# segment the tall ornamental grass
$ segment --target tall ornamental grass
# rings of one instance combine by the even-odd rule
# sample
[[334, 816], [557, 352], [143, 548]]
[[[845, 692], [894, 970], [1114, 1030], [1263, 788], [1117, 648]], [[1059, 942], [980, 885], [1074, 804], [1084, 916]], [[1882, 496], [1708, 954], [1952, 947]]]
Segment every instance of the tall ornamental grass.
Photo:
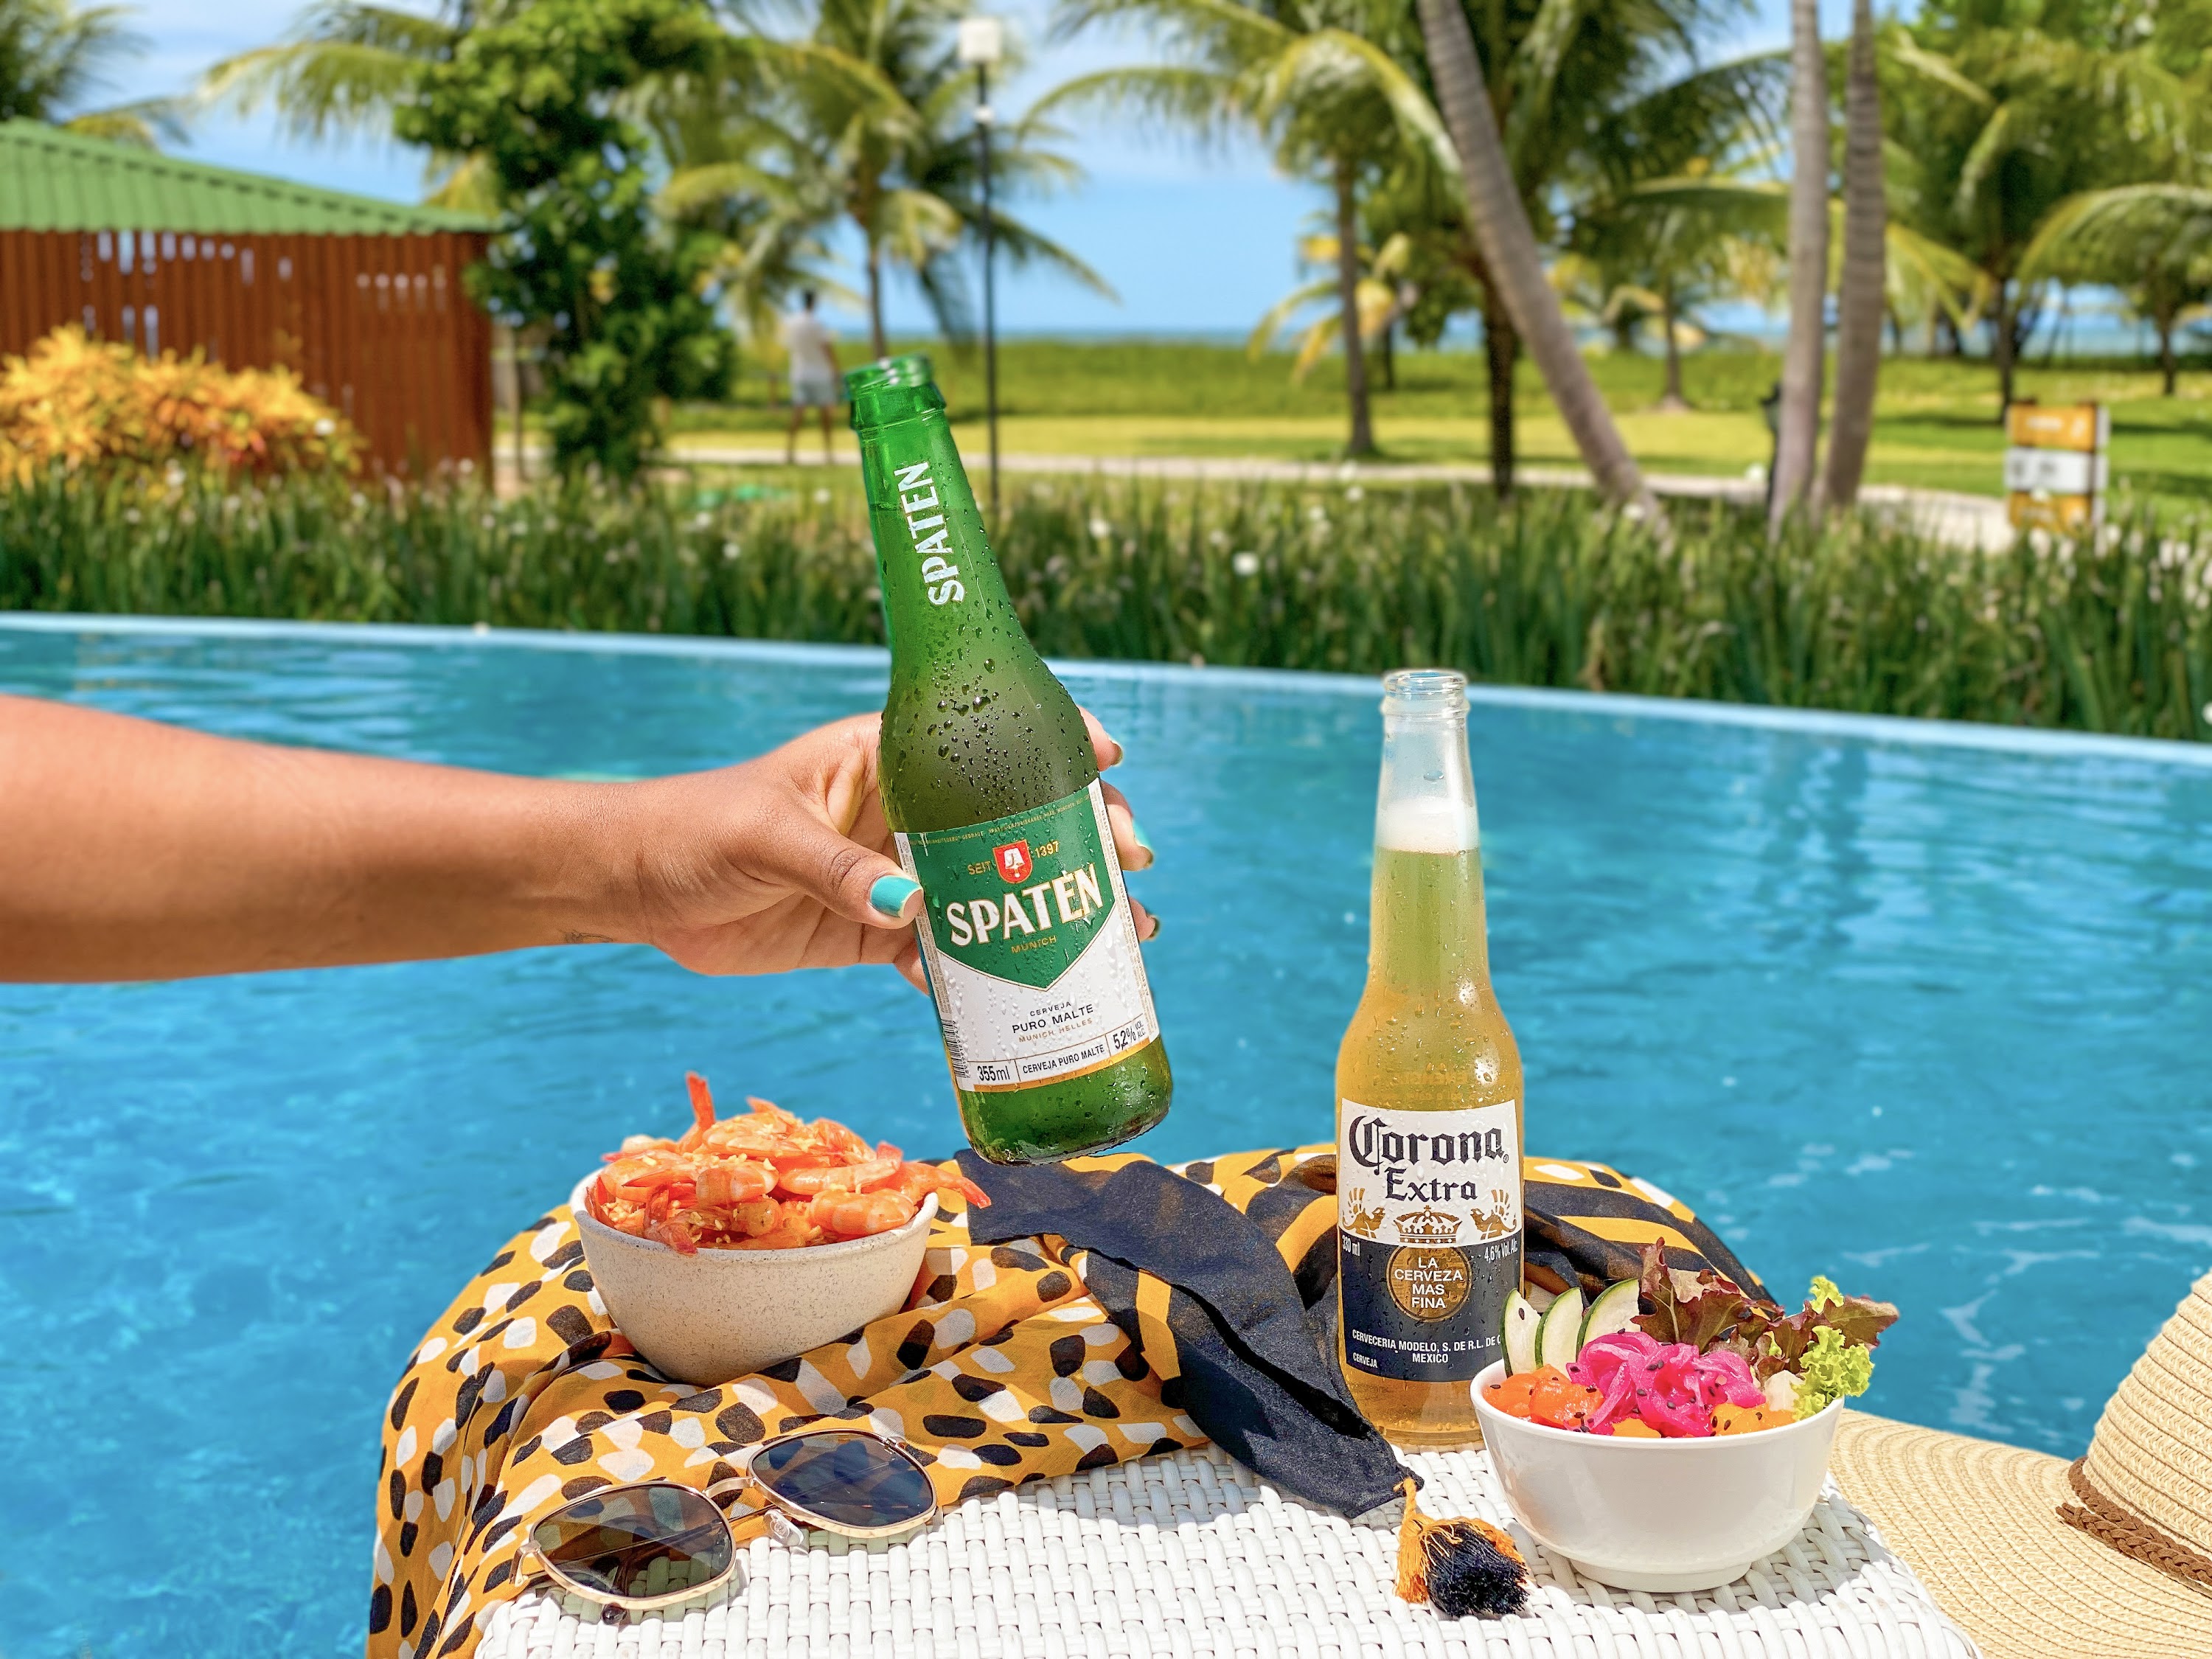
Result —
[[[1971, 554], [1864, 519], [1769, 546], [1757, 522], [1728, 507], [1676, 509], [1673, 544], [1577, 495], [1546, 493], [1503, 512], [1484, 494], [1446, 489], [1161, 488], [1076, 479], [1019, 486], [997, 540], [1009, 585], [1032, 637], [1049, 654], [1372, 672], [1413, 663], [1455, 665], [1474, 679], [2195, 738], [2212, 734], [2212, 544], [2161, 536], [2148, 520], [2124, 522], [2089, 542], [2028, 538], [2002, 554]], [[881, 639], [877, 577], [861, 504], [849, 485], [785, 492], [617, 491], [580, 484], [499, 503], [465, 478], [407, 489], [302, 480], [232, 486], [176, 472], [151, 484], [52, 475], [0, 495], [0, 608], [606, 629], [866, 643]]]

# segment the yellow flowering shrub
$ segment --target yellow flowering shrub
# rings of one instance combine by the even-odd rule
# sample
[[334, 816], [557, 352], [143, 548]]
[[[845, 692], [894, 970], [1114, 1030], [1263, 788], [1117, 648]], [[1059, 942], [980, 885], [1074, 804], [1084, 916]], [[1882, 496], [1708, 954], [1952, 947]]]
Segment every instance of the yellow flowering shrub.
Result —
[[289, 368], [231, 370], [207, 362], [199, 353], [149, 359], [126, 344], [93, 342], [78, 326], [68, 325], [36, 343], [26, 355], [0, 359], [0, 476], [23, 479], [58, 462], [68, 467], [165, 465], [183, 462], [267, 475], [302, 471], [355, 471], [363, 446], [357, 432], [327, 404], [308, 394]]

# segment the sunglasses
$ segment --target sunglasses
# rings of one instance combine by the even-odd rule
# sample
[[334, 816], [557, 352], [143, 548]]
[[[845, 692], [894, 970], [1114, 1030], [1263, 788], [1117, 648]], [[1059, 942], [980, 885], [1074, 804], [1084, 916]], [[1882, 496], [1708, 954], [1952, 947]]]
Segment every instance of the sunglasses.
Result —
[[[738, 1553], [729, 1516], [706, 1493], [668, 1481], [648, 1481], [597, 1491], [549, 1515], [532, 1527], [520, 1550], [520, 1571], [526, 1577], [549, 1577], [562, 1592], [598, 1607], [602, 1623], [713, 1599], [734, 1586], [739, 1573]], [[745, 1469], [745, 1495], [757, 1491], [764, 1502], [735, 1512], [740, 1521], [767, 1513], [781, 1534], [797, 1539], [796, 1528], [810, 1528], [862, 1540], [891, 1538], [926, 1525], [940, 1511], [924, 1464], [902, 1443], [868, 1429], [809, 1427], [770, 1438], [751, 1449]]]

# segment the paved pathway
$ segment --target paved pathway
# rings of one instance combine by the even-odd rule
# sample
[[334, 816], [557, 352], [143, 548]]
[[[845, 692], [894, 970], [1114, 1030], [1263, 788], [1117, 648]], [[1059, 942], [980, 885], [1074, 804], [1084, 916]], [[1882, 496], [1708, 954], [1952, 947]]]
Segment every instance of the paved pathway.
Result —
[[[1318, 464], [1255, 458], [1115, 457], [1008, 453], [1000, 457], [1001, 470], [1011, 474], [1065, 474], [1198, 482], [1253, 481], [1339, 484], [1356, 482], [1488, 484], [1489, 471], [1486, 465], [1426, 463]], [[2003, 501], [1996, 498], [1892, 485], [1869, 485], [1861, 491], [1863, 505], [1955, 545], [1997, 550], [2009, 545], [2013, 537]], [[1764, 486], [1757, 479], [1649, 473], [1648, 483], [1661, 497], [1758, 503]], [[781, 465], [782, 448], [686, 441], [677, 438], [674, 453], [686, 462], [732, 466]], [[1591, 476], [1580, 468], [1523, 466], [1516, 480], [1528, 488], [1589, 489]], [[817, 437], [799, 450], [799, 465], [823, 465]], [[980, 473], [984, 464], [980, 453], [963, 451], [972, 471]], [[849, 448], [830, 465], [851, 466]]]

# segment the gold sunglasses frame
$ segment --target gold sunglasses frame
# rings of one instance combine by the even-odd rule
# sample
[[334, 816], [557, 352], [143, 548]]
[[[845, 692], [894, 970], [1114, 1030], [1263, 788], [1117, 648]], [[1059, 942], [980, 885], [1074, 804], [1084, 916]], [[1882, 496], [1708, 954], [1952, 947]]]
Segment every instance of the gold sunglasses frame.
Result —
[[[943, 1511], [925, 1466], [903, 1440], [867, 1425], [813, 1424], [766, 1438], [742, 1453], [740, 1496], [757, 1487], [767, 1502], [731, 1513], [708, 1494], [665, 1479], [626, 1483], [592, 1492], [550, 1513], [526, 1530], [517, 1556], [517, 1572], [526, 1577], [546, 1577], [562, 1594], [573, 1595], [605, 1609], [602, 1619], [618, 1613], [648, 1613], [713, 1595], [741, 1574], [743, 1563], [732, 1522], [766, 1515], [859, 1540], [896, 1538], [915, 1531], [938, 1519]], [[572, 1507], [629, 1492], [664, 1487], [700, 1497], [713, 1510], [722, 1526], [730, 1559], [725, 1569], [708, 1582], [653, 1596], [619, 1595], [580, 1584], [552, 1563], [535, 1540], [537, 1528]], [[880, 1526], [863, 1527], [833, 1520], [775, 1492], [752, 1474], [752, 1463], [762, 1453], [776, 1445], [811, 1438], [825, 1439], [836, 1436], [860, 1437], [883, 1443], [921, 1474], [932, 1496], [928, 1510], [917, 1517]]]
[[[713, 1498], [696, 1489], [665, 1479], [627, 1483], [592, 1492], [548, 1514], [526, 1531], [517, 1558], [517, 1573], [523, 1577], [544, 1577], [562, 1595], [573, 1595], [603, 1608], [602, 1623], [618, 1613], [648, 1613], [714, 1595], [740, 1574], [743, 1560], [729, 1517]], [[665, 1488], [700, 1498], [713, 1512], [721, 1528], [729, 1559], [724, 1569], [706, 1583], [646, 1596], [614, 1593], [580, 1584], [551, 1562], [536, 1540], [536, 1530], [571, 1508], [626, 1493]]]
[[[773, 1511], [811, 1528], [860, 1540], [896, 1538], [933, 1523], [943, 1512], [926, 1466], [902, 1439], [868, 1425], [817, 1423], [769, 1437], [744, 1452], [742, 1468], [747, 1487], [758, 1487], [768, 1499], [767, 1504], [743, 1510], [731, 1519], [747, 1519]], [[829, 1438], [834, 1435], [870, 1438], [887, 1447], [921, 1474], [931, 1496], [928, 1511], [913, 1518], [880, 1526], [866, 1527], [834, 1521], [774, 1492], [753, 1475], [753, 1464], [761, 1455], [778, 1444], [809, 1438]]]

